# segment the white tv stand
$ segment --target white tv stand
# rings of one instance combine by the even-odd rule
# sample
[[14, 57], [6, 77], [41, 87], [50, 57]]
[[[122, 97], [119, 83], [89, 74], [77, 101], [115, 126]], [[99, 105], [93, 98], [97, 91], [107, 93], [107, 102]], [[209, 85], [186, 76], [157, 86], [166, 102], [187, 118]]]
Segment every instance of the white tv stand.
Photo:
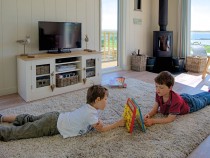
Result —
[[26, 102], [48, 97], [68, 92], [88, 87], [94, 84], [101, 84], [101, 53], [97, 52], [89, 52], [81, 51], [79, 52], [66, 53], [58, 54], [37, 54], [29, 56], [30, 57], [24, 56], [18, 56], [17, 59], [18, 81], [18, 93]]

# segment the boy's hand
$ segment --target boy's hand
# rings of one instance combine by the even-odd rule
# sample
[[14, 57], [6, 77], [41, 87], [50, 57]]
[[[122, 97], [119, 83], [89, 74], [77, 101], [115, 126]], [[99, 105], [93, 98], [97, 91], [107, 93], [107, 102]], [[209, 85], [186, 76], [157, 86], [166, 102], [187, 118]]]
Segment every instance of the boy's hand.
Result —
[[123, 117], [122, 119], [121, 119], [118, 121], [119, 125], [119, 127], [125, 126], [125, 121]]
[[144, 117], [144, 119], [150, 118], [150, 115], [148, 114], [147, 113]]
[[103, 127], [103, 123], [100, 119], [98, 122], [94, 127], [97, 131], [101, 131], [101, 130]]
[[152, 126], [153, 124], [153, 120], [149, 118], [145, 118], [144, 121], [145, 126]]
[[99, 120], [98, 123], [97, 123], [93, 125], [92, 125], [96, 130], [100, 132], [104, 132], [110, 130], [121, 126], [125, 126], [125, 122], [124, 118], [121, 119], [112, 124], [107, 125], [103, 125], [102, 121]]

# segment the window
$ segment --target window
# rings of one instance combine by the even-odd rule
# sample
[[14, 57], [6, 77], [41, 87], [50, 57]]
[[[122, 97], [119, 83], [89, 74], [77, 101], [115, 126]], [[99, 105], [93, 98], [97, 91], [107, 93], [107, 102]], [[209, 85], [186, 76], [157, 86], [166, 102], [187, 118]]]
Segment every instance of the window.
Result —
[[141, 3], [141, 0], [134, 0], [134, 10], [138, 10], [141, 11], [141, 5], [142, 7]]
[[195, 52], [197, 49], [200, 53], [200, 49], [202, 50], [206, 50], [207, 53], [210, 53], [210, 19], [209, 21], [210, 13], [209, 7], [210, 5], [210, 1], [208, 0], [201, 0], [203, 1], [195, 0], [191, 0], [191, 54], [196, 55]]

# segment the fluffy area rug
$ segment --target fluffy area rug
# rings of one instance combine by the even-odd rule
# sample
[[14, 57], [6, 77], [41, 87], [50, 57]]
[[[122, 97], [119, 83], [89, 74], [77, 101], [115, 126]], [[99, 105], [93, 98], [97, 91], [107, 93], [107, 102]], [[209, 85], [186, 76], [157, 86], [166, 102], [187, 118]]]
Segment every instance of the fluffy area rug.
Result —
[[[19, 140], [7, 142], [0, 142], [0, 151], [3, 156], [11, 158], [36, 158], [40, 157], [45, 158], [78, 158], [82, 157], [87, 158], [120, 158], [124, 157], [153, 158], [161, 158], [165, 157], [176, 158], [183, 158], [188, 156], [210, 133], [210, 105], [200, 111], [182, 116], [180, 116], [173, 122], [168, 124], [156, 125], [147, 128], [146, 133], [142, 132], [139, 126], [135, 125], [134, 130], [132, 134], [128, 133], [126, 127], [121, 127], [104, 133], [100, 133], [96, 131], [91, 132], [85, 135], [64, 139], [59, 135], [39, 138]], [[112, 123], [117, 120], [122, 116], [124, 105], [128, 97], [134, 98], [141, 107], [143, 115], [147, 113], [152, 107], [154, 103], [155, 91], [154, 85], [146, 83], [133, 79], [127, 79], [127, 88], [109, 88], [109, 95], [108, 104], [105, 110], [99, 112], [101, 118], [105, 124]], [[7, 109], [0, 112], [2, 114], [15, 114], [28, 113], [36, 115], [52, 111], [70, 111], [77, 108], [86, 101], [86, 95], [87, 89], [72, 92], [49, 98], [37, 101], [31, 102], [26, 105], [14, 108]], [[158, 113], [157, 117], [165, 117]]]

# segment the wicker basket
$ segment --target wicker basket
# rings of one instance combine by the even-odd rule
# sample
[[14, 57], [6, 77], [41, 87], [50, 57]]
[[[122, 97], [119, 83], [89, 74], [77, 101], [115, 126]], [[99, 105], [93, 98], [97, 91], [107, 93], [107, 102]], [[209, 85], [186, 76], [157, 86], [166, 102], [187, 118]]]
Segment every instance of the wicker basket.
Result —
[[186, 69], [187, 71], [198, 72], [200, 73], [201, 71], [202, 73], [205, 68], [207, 60], [207, 57], [190, 56], [189, 56], [187, 58], [186, 65]]
[[36, 66], [36, 75], [38, 75], [49, 74], [50, 72], [50, 66], [48, 65], [39, 65], [41, 66]]
[[95, 66], [95, 59], [90, 59], [86, 60], [86, 67], [91, 67]]
[[65, 78], [56, 78], [56, 87], [63, 87], [75, 84], [79, 83], [78, 82], [78, 75], [74, 75], [76, 76], [73, 76]]
[[146, 56], [144, 55], [136, 56], [138, 55], [132, 55], [131, 58], [131, 70], [138, 71], [145, 71], [146, 69]]

